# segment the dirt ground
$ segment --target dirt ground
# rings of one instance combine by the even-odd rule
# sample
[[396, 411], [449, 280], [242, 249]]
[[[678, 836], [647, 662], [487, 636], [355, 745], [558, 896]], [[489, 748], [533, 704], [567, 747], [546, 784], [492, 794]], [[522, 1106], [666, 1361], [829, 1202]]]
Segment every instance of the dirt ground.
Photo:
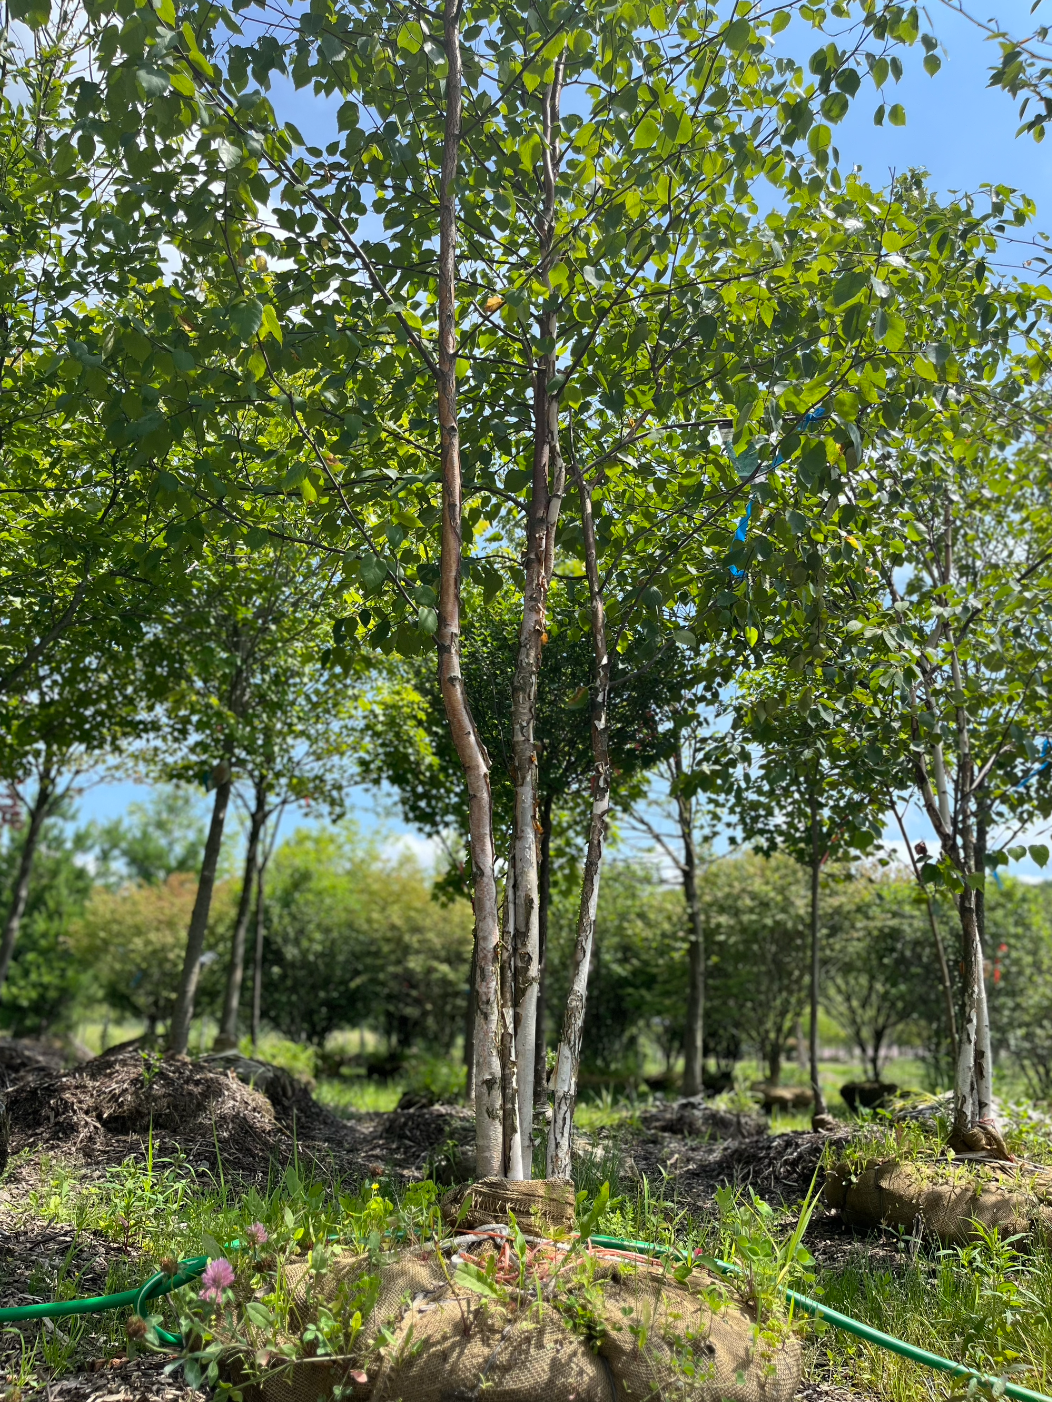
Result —
[[[127, 1049], [63, 1070], [52, 1057], [0, 1042], [0, 1072], [6, 1080], [6, 1124], [12, 1160], [0, 1197], [0, 1305], [19, 1305], [66, 1295], [86, 1296], [128, 1287], [140, 1279], [142, 1269], [131, 1254], [107, 1239], [29, 1218], [21, 1210], [38, 1177], [39, 1156], [75, 1163], [82, 1176], [145, 1154], [152, 1140], [153, 1159], [175, 1161], [192, 1171], [262, 1185], [296, 1153], [347, 1187], [366, 1178], [415, 1179], [428, 1172], [444, 1183], [462, 1178], [473, 1166], [473, 1119], [463, 1106], [431, 1106], [342, 1120], [314, 1101], [306, 1088], [285, 1072], [238, 1056], [167, 1060]], [[824, 1149], [836, 1136], [795, 1133], [769, 1136], [754, 1115], [718, 1117], [680, 1102], [644, 1115], [642, 1128], [608, 1146], [621, 1168], [623, 1189], [644, 1173], [692, 1211], [711, 1211], [715, 1190], [726, 1183], [748, 1186], [770, 1201], [792, 1205], [808, 1192]], [[82, 1323], [51, 1322], [22, 1331], [0, 1325], [0, 1368], [9, 1382], [2, 1402], [41, 1397], [58, 1402], [188, 1402], [195, 1394], [174, 1374], [165, 1373], [166, 1358], [128, 1358], [122, 1317], [87, 1316]], [[861, 1245], [821, 1213], [809, 1238], [818, 1259], [832, 1263]], [[851, 1395], [813, 1381], [800, 1393], [805, 1402], [851, 1402]], [[895, 1243], [868, 1242], [870, 1253], [894, 1255]]]

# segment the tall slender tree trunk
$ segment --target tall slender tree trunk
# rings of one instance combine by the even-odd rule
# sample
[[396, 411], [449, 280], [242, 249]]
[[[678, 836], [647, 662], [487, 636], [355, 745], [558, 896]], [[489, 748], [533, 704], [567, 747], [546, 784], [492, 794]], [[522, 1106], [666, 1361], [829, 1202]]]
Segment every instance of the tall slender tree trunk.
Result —
[[523, 1139], [519, 1119], [518, 1074], [514, 1020], [516, 1011], [514, 941], [515, 883], [515, 868], [509, 852], [505, 889], [500, 960], [500, 1040], [502, 1075], [503, 1127], [502, 1172], [509, 1179], [522, 1180], [524, 1171]]
[[[515, 789], [514, 824], [514, 1030], [518, 1076], [518, 1121], [523, 1141], [523, 1171], [530, 1177], [540, 963], [540, 916], [538, 822], [539, 792], [535, 735], [536, 698], [545, 630], [547, 592], [554, 563], [554, 539], [566, 475], [559, 443], [559, 396], [550, 387], [557, 373], [557, 316], [553, 305], [541, 314], [539, 331], [551, 349], [537, 358], [533, 376], [534, 441], [531, 497], [528, 511], [522, 622], [512, 688], [512, 766]], [[560, 158], [559, 127], [563, 64], [560, 58], [545, 94], [542, 116], [543, 205], [538, 222], [540, 253], [538, 276], [550, 289], [549, 273], [552, 260], [557, 176]]]
[[466, 1071], [465, 1099], [468, 1105], [474, 1107], [474, 1082], [475, 1066], [474, 1043], [475, 1009], [476, 1011], [475, 992], [477, 949], [477, 929], [473, 928], [471, 957], [469, 975], [469, 982], [465, 1010], [464, 1035], [464, 1059]]
[[[977, 1118], [982, 1122], [994, 1121], [993, 1090], [992, 1092], [993, 1066], [992, 1040], [985, 977], [985, 895], [984, 884], [978, 884], [975, 890], [975, 908], [977, 947], [977, 1070], [976, 1074], [977, 1100]], [[985, 873], [988, 838], [988, 819], [984, 793], [977, 794], [976, 831], [974, 849], [974, 866], [977, 873]]]
[[557, 1054], [553, 1111], [547, 1146], [547, 1177], [568, 1179], [571, 1175], [572, 1129], [577, 1092], [590, 963], [594, 939], [601, 870], [609, 814], [611, 781], [607, 714], [610, 680], [610, 666], [606, 643], [605, 614], [598, 567], [591, 495], [579, 467], [574, 470], [580, 496], [585, 557], [589, 585], [595, 673], [591, 712], [591, 738], [593, 755], [592, 808], [570, 984]]
[[[693, 804], [677, 791], [677, 811], [683, 848], [682, 880], [690, 927], [688, 969], [689, 986], [684, 1050], [685, 1054], [683, 1092], [685, 1096], [703, 1096], [704, 1090], [705, 939], [697, 883], [697, 854], [694, 836]], [[682, 760], [678, 749], [673, 759], [677, 779], [682, 779]]]
[[27, 903], [33, 865], [43, 825], [48, 814], [55, 791], [56, 777], [48, 760], [40, 772], [36, 796], [30, 808], [30, 821], [24, 837], [11, 901], [0, 941], [0, 990], [4, 986], [10, 967], [18, 935]]
[[218, 1051], [236, 1049], [238, 1042], [238, 1026], [241, 992], [244, 974], [246, 940], [254, 891], [260, 837], [266, 818], [266, 786], [262, 779], [255, 785], [255, 803], [250, 819], [243, 880], [231, 943], [231, 951], [220, 1026], [213, 1048]]
[[547, 978], [548, 930], [551, 888], [551, 835], [553, 796], [549, 793], [543, 796], [541, 806], [541, 835], [539, 875], [539, 962], [534, 1069], [534, 1117], [537, 1121], [538, 1112], [547, 1106]]
[[439, 341], [437, 384], [443, 485], [438, 629], [436, 634], [439, 684], [454, 746], [463, 767], [468, 793], [473, 902], [477, 935], [475, 1045], [476, 1160], [478, 1176], [498, 1176], [502, 1167], [503, 1127], [499, 1038], [499, 923], [496, 888], [489, 759], [473, 721], [462, 678], [460, 636], [460, 590], [462, 534], [462, 500], [456, 376], [457, 344], [456, 282], [456, 187], [462, 115], [462, 72], [458, 0], [444, 0], [444, 44], [447, 62], [444, 135], [440, 193], [440, 233], [438, 289]]
[[186, 950], [175, 1007], [169, 1031], [168, 1050], [171, 1055], [186, 1055], [195, 997], [222, 839], [232, 786], [228, 766], [223, 764], [225, 777], [217, 784], [211, 819], [204, 852], [197, 891], [189, 925]]
[[819, 819], [817, 787], [813, 787], [810, 794], [811, 852], [810, 874], [811, 880], [810, 900], [811, 968], [810, 993], [810, 1034], [809, 1047], [810, 1073], [813, 1098], [812, 1128], [817, 1129], [833, 1128], [820, 1082], [819, 1067], [819, 1043], [818, 1039], [821, 967], [820, 962], [820, 889], [821, 867], [823, 857]]
[[258, 864], [256, 876], [255, 942], [253, 966], [253, 989], [251, 1019], [251, 1039], [253, 1050], [257, 1047], [260, 1035], [262, 992], [262, 983], [265, 925], [265, 885], [266, 859]]

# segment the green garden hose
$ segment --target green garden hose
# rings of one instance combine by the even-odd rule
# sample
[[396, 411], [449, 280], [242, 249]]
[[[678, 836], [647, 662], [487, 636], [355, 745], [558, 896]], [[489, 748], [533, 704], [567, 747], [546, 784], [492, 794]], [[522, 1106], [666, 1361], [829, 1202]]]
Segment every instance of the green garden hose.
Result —
[[[1019, 1402], [1052, 1402], [1048, 1396], [954, 1362], [876, 1329], [798, 1292], [786, 1289], [785, 1297], [793, 1306], [867, 1342], [927, 1367], [976, 1383], [992, 1391], [995, 1397], [1005, 1395]], [[17, 1307], [0, 1308], [0, 1324], [44, 1318], [57, 1318], [89, 1314], [130, 1306], [139, 1317], [147, 1318], [145, 1306], [152, 1301], [202, 1276], [209, 1259], [206, 1255], [181, 1261], [175, 1275], [158, 1272], [139, 1287], [109, 1295], [74, 1300], [45, 1302]], [[678, 1248], [608, 1236], [592, 1235], [588, 1244], [604, 1249], [655, 1256], [684, 1254]], [[173, 1347], [182, 1347], [182, 1336], [157, 1328], [158, 1339]], [[739, 1268], [724, 1262], [716, 1262], [720, 1269], [735, 1274]], [[237, 1250], [240, 1244], [235, 1242], [226, 1249]]]
[[[957, 1363], [878, 1330], [798, 1292], [787, 1289], [784, 1296], [794, 1307], [824, 1320], [834, 1327], [853, 1334], [872, 1344], [934, 1370], [945, 1372], [962, 1379], [971, 1380], [992, 1391], [995, 1397], [1003, 1395], [1025, 1402], [1052, 1402], [1048, 1396], [994, 1376], [984, 1374], [963, 1364]], [[605, 1236], [590, 1236], [589, 1243], [602, 1248], [650, 1255], [683, 1254], [675, 1248]], [[730, 1274], [737, 1273], [739, 1268], [724, 1262], [716, 1262], [720, 1269]]]
[[130, 1306], [142, 1316], [144, 1304], [201, 1277], [209, 1260], [205, 1255], [180, 1262], [177, 1274], [169, 1276], [162, 1272], [157, 1273], [140, 1286], [113, 1294], [88, 1298], [47, 1302], [17, 1307], [0, 1308], [0, 1323], [12, 1323], [32, 1319], [65, 1317], [89, 1314]]

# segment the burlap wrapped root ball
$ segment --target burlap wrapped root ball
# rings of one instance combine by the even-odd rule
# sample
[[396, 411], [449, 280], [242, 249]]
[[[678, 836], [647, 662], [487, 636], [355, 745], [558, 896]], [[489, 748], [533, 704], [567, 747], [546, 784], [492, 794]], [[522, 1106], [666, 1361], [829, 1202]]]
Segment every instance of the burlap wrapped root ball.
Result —
[[866, 1162], [862, 1167], [840, 1162], [828, 1174], [823, 1194], [829, 1206], [839, 1210], [848, 1225], [873, 1227], [882, 1225], [914, 1232], [918, 1227], [948, 1245], [961, 1245], [978, 1238], [978, 1228], [998, 1229], [1002, 1237], [1033, 1233], [1046, 1240], [1052, 1240], [1052, 1170], [1013, 1164], [971, 1162], [958, 1160], [908, 1161], [888, 1160]]
[[509, 1248], [489, 1242], [477, 1248], [476, 1261], [498, 1251], [494, 1297], [456, 1285], [457, 1259], [440, 1258], [435, 1249], [408, 1251], [375, 1267], [364, 1257], [338, 1257], [324, 1277], [315, 1281], [306, 1266], [292, 1265], [287, 1278], [295, 1298], [292, 1327], [305, 1328], [319, 1300], [337, 1297], [370, 1272], [379, 1275], [379, 1293], [351, 1357], [299, 1359], [260, 1372], [232, 1354], [226, 1361], [225, 1380], [237, 1385], [245, 1402], [318, 1402], [319, 1398], [342, 1397], [381, 1402], [444, 1402], [485, 1396], [486, 1402], [636, 1402], [645, 1399], [697, 1398], [701, 1402], [792, 1402], [802, 1374], [800, 1343], [788, 1331], [758, 1327], [706, 1274], [696, 1271], [683, 1283], [657, 1267], [576, 1253], [552, 1279], [559, 1255], [554, 1247], [540, 1248], [541, 1265], [519, 1289], [517, 1263]]

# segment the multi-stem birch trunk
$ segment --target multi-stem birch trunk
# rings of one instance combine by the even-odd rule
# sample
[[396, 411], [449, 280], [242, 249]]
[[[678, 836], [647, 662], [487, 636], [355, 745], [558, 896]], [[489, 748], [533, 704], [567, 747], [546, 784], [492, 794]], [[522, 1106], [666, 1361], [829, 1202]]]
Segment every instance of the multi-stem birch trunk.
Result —
[[608, 738], [608, 702], [610, 682], [610, 665], [607, 650], [604, 606], [598, 567], [591, 494], [581, 471], [575, 465], [574, 472], [580, 496], [585, 560], [589, 587], [592, 635], [595, 660], [595, 678], [591, 712], [591, 737], [593, 757], [592, 808], [570, 982], [556, 1064], [553, 1112], [547, 1147], [547, 1176], [554, 1179], [571, 1177], [572, 1126], [578, 1085], [580, 1056], [603, 855], [610, 807], [611, 771]]
[[[957, 751], [952, 806], [941, 741], [932, 744], [933, 790], [927, 767], [916, 704], [912, 713], [913, 761], [916, 781], [929, 819], [962, 887], [956, 898], [962, 936], [963, 1008], [958, 1040], [954, 1082], [954, 1116], [950, 1142], [952, 1147], [983, 1148], [1006, 1154], [994, 1112], [992, 1089], [992, 1058], [984, 973], [984, 957], [976, 888], [981, 882], [977, 861], [973, 797], [976, 780], [959, 654], [952, 628], [945, 619], [939, 619], [928, 648], [941, 644], [948, 648], [954, 706]], [[948, 492], [944, 504], [942, 559], [939, 563], [941, 586], [949, 599], [954, 569], [952, 506]], [[931, 664], [921, 663], [928, 709], [934, 713]]]
[[465, 774], [468, 795], [473, 899], [476, 928], [475, 1096], [477, 1173], [481, 1176], [500, 1175], [503, 1156], [503, 1128], [499, 1039], [499, 922], [496, 889], [489, 759], [474, 724], [462, 679], [460, 633], [460, 594], [462, 531], [462, 482], [457, 402], [456, 236], [457, 232], [456, 182], [461, 134], [462, 84], [458, 0], [444, 0], [444, 42], [446, 61], [444, 138], [439, 197], [438, 344], [437, 389], [441, 440], [442, 512], [437, 646], [439, 683], [452, 739]]
[[55, 794], [56, 776], [49, 761], [45, 760], [39, 774], [37, 792], [29, 811], [30, 821], [24, 838], [11, 902], [0, 942], [0, 990], [6, 981], [28, 898], [32, 869], [44, 822], [51, 808]]
[[266, 818], [266, 785], [261, 779], [255, 785], [255, 802], [250, 818], [243, 880], [231, 943], [231, 950], [220, 1027], [213, 1048], [218, 1051], [235, 1049], [238, 1044], [238, 1025], [247, 933], [250, 918], [258, 857], [259, 840]]
[[[514, 798], [513, 856], [515, 901], [512, 916], [514, 963], [514, 1054], [518, 1075], [518, 1122], [523, 1143], [523, 1171], [530, 1176], [540, 967], [540, 914], [538, 824], [539, 787], [535, 732], [536, 697], [545, 629], [547, 595], [554, 563], [554, 542], [565, 477], [558, 433], [559, 397], [555, 387], [557, 319], [554, 307], [545, 307], [540, 318], [540, 340], [550, 348], [536, 359], [533, 377], [534, 438], [532, 488], [527, 518], [523, 610], [512, 690], [511, 721]], [[545, 95], [542, 118], [543, 203], [537, 223], [540, 248], [538, 279], [550, 289], [549, 271], [552, 263], [557, 179], [560, 156], [559, 129], [563, 63], [560, 58]], [[507, 1165], [508, 1177], [519, 1176]]]
[[168, 1052], [175, 1056], [186, 1055], [203, 950], [222, 839], [232, 786], [228, 764], [223, 763], [219, 771], [212, 814], [205, 846], [198, 885], [188, 931], [186, 949], [177, 998], [168, 1037]]

